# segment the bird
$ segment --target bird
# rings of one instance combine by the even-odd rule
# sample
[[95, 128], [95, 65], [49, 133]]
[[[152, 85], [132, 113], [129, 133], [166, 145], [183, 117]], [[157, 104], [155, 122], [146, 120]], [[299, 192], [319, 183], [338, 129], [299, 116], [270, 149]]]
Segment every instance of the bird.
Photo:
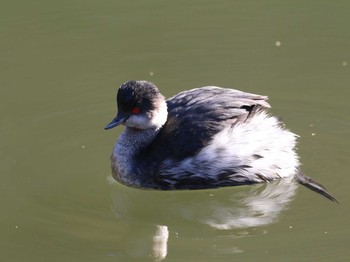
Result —
[[120, 125], [125, 126], [113, 149], [111, 157], [112, 176], [119, 182], [130, 187], [161, 190], [194, 189], [204, 189], [265, 183], [279, 179], [286, 179], [295, 180], [299, 183], [333, 201], [337, 202], [336, 198], [329, 193], [324, 186], [302, 173], [299, 158], [296, 152], [297, 135], [288, 130], [279, 118], [271, 115], [268, 111], [270, 107], [267, 96], [259, 95], [228, 88], [213, 86], [200, 87], [181, 92], [168, 99], [163, 96], [155, 84], [144, 80], [131, 80], [122, 84], [117, 92], [117, 116], [106, 126], [105, 131]]

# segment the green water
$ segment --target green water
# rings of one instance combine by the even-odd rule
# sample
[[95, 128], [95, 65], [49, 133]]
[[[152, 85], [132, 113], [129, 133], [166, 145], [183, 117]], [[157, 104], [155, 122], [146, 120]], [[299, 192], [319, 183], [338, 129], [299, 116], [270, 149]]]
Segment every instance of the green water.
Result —
[[[0, 18], [0, 202], [0, 261], [291, 261], [347, 261], [350, 256], [348, 238], [350, 231], [349, 178], [350, 132], [350, 30], [349, 1], [159, 1], [113, 1], [101, 0], [19, 1], [1, 1]], [[115, 93], [119, 84], [130, 79], [145, 79], [155, 82], [167, 97], [186, 89], [207, 85], [225, 86], [260, 94], [269, 95], [273, 113], [281, 116], [291, 130], [300, 135], [299, 152], [305, 173], [323, 183], [339, 199], [339, 206], [302, 187], [283, 182], [264, 185], [186, 192], [157, 192], [132, 189], [111, 182], [109, 157], [114, 143], [122, 128], [106, 132], [102, 129], [115, 114]]]

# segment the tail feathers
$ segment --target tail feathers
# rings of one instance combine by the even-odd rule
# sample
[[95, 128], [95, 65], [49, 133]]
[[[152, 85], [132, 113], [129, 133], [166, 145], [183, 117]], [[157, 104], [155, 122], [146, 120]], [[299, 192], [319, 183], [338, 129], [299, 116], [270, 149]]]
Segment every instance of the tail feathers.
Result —
[[299, 170], [295, 177], [296, 181], [306, 187], [313, 191], [318, 193], [322, 195], [330, 200], [339, 204], [339, 203], [336, 198], [329, 193], [324, 186], [315, 181], [309, 177], [306, 176]]

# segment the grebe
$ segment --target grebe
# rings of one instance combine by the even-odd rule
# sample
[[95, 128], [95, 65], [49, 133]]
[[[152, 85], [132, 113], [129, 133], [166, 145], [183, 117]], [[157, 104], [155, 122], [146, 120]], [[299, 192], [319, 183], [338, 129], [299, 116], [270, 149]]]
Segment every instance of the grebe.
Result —
[[285, 128], [283, 124], [275, 117], [269, 115], [265, 110], [270, 107], [267, 101], [268, 97], [220, 87], [212, 86], [198, 88], [182, 92], [166, 100], [155, 85], [149, 82], [132, 80], [122, 84], [117, 93], [118, 114], [104, 129], [110, 129], [121, 124], [126, 127], [116, 143], [111, 157], [113, 177], [123, 184], [134, 187], [168, 190], [175, 189], [201, 189], [243, 185], [266, 182], [278, 179], [294, 178], [301, 184], [333, 201], [338, 202], [323, 186], [303, 174], [300, 169], [300, 164], [295, 149], [297, 136]]

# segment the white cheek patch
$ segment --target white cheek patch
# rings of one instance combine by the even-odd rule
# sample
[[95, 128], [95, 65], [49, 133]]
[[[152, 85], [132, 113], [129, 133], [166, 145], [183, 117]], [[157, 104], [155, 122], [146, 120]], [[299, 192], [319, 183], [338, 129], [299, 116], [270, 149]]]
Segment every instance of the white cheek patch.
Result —
[[142, 114], [138, 115], [133, 115], [131, 116], [125, 121], [124, 125], [129, 127], [141, 129], [145, 129], [149, 128], [150, 120], [146, 115]]

